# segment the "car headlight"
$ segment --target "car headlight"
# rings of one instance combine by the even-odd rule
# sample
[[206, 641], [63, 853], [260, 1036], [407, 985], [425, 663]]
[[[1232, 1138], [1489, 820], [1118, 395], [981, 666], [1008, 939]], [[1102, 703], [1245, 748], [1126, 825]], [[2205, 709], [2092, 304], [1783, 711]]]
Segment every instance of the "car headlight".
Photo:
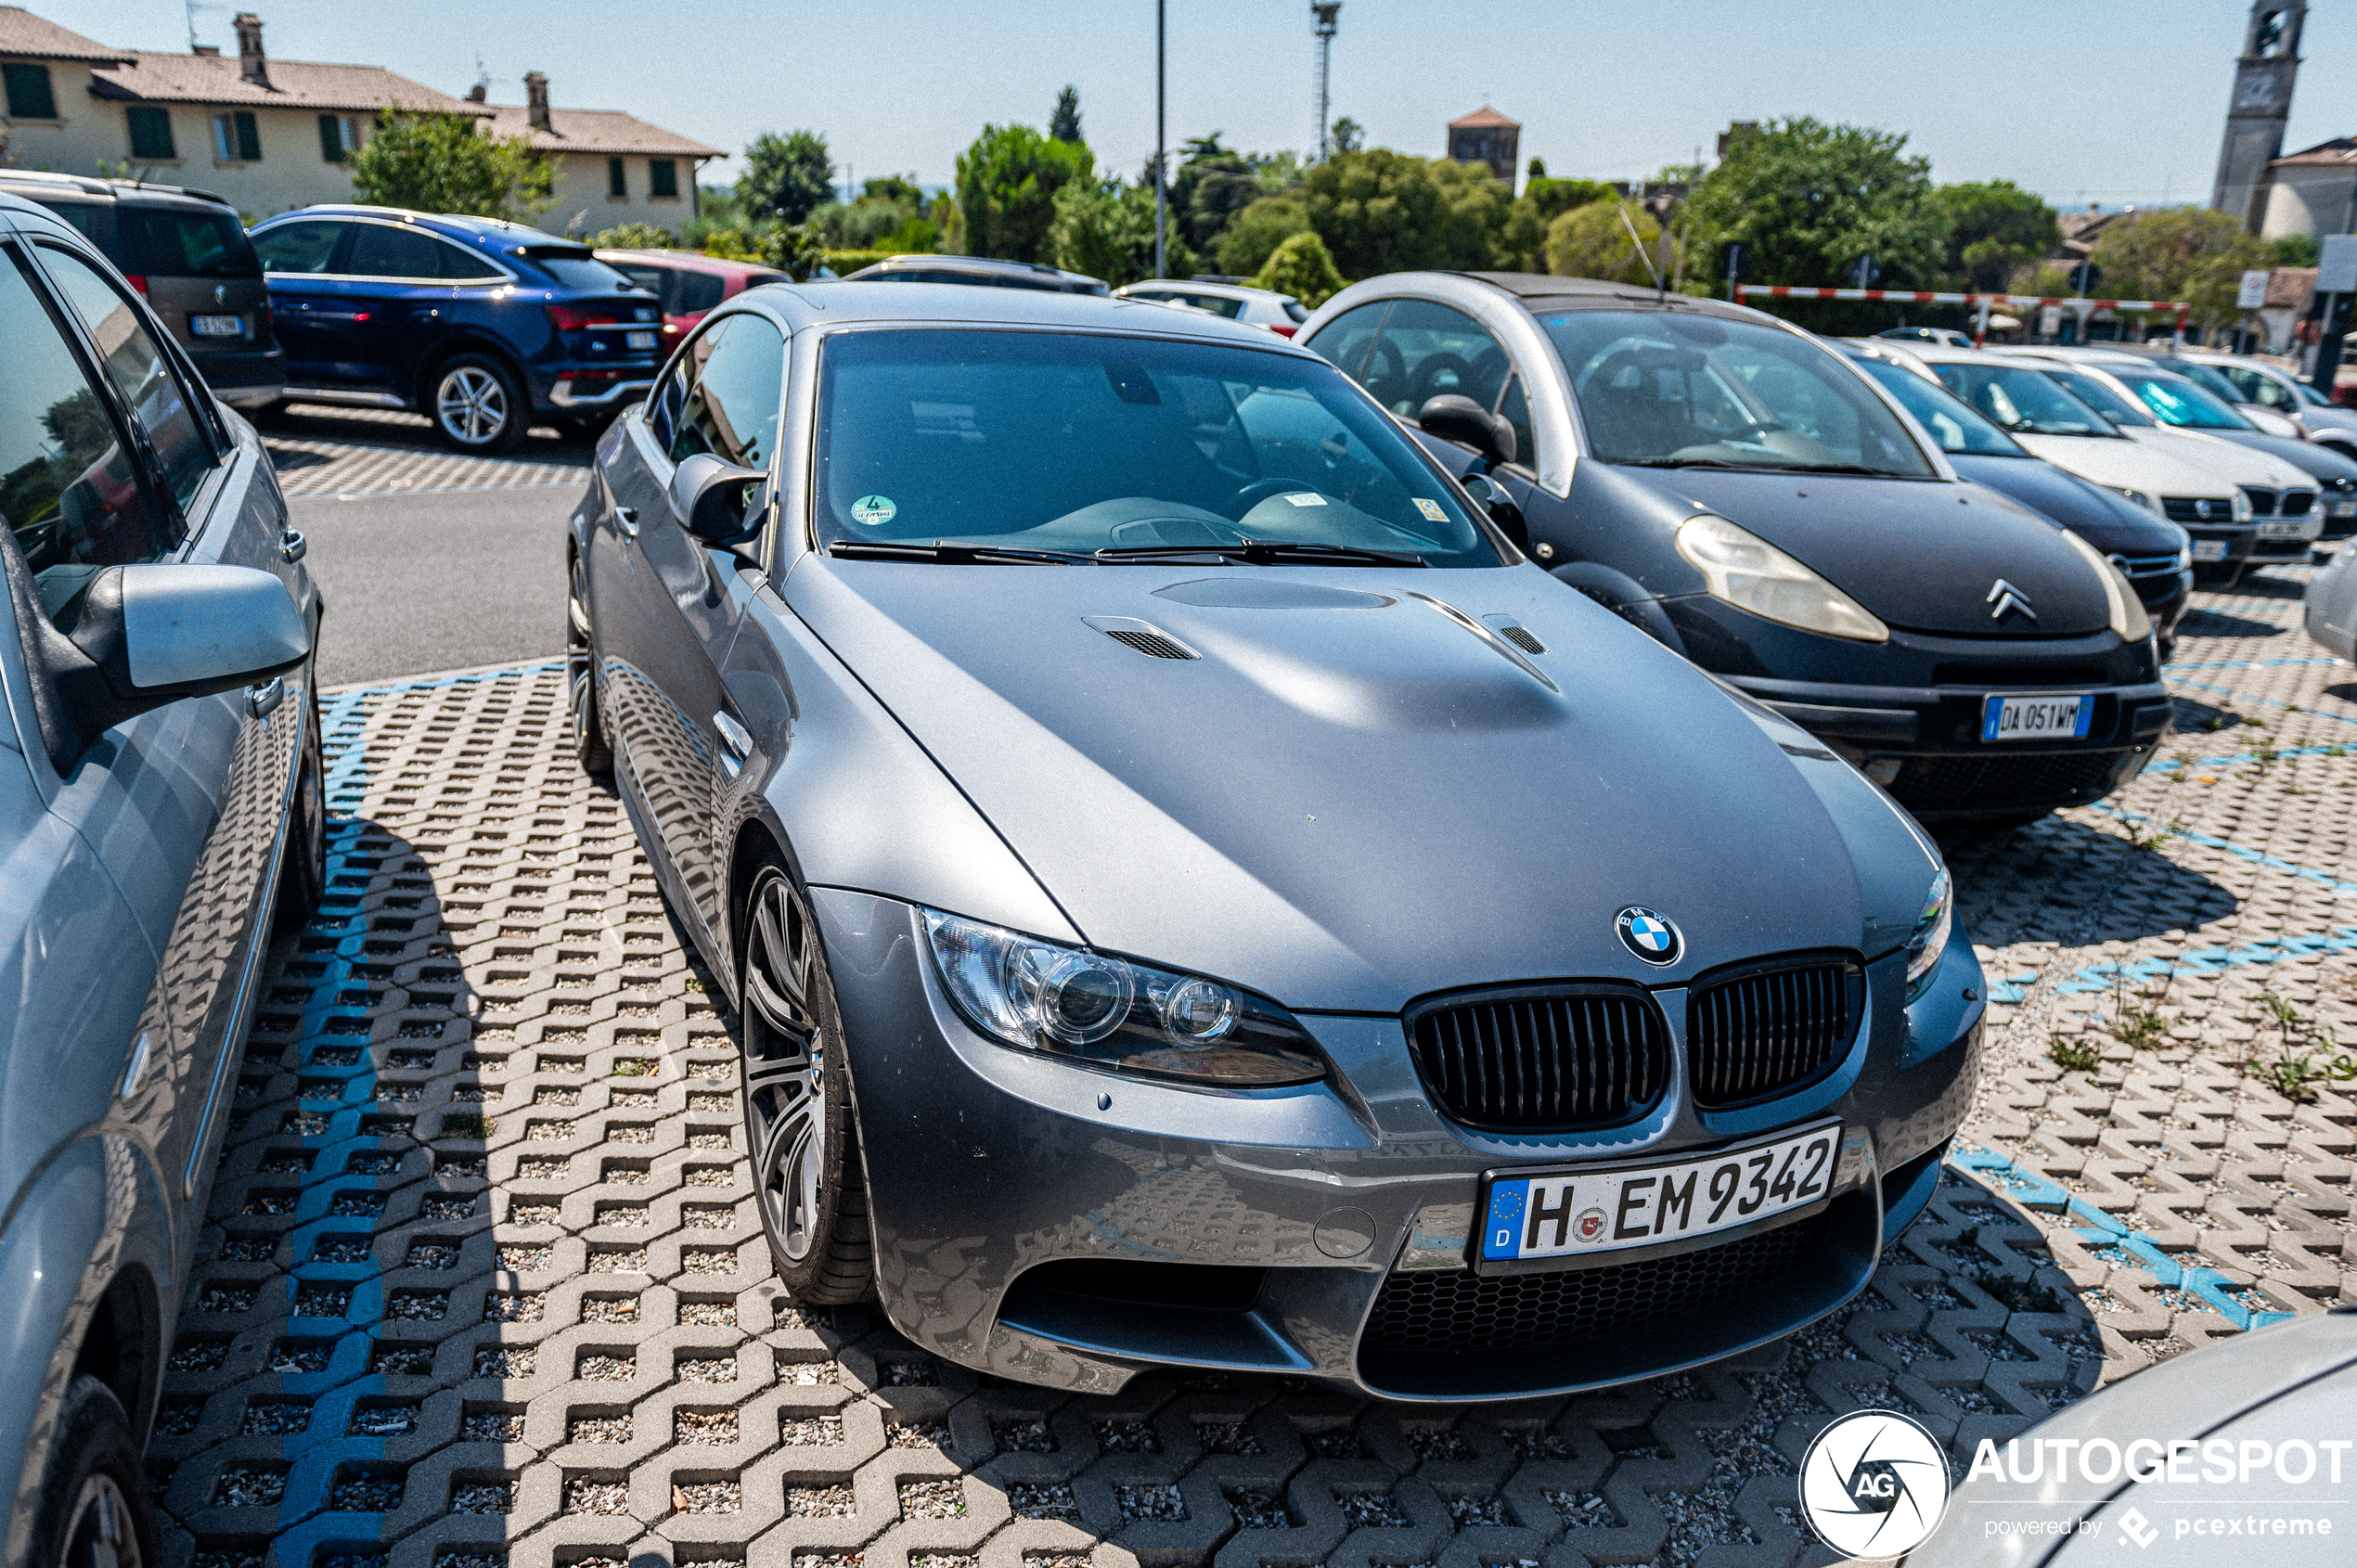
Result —
[[1939, 962], [1953, 929], [1953, 906], [1952, 881], [1944, 867], [1937, 872], [1907, 946], [1906, 1000], [1911, 1003], [1921, 994]]
[[1822, 635], [1868, 642], [1887, 641], [1887, 627], [1847, 595], [1801, 562], [1723, 518], [1702, 512], [1684, 521], [1674, 538], [1679, 553], [1703, 573], [1710, 595], [1762, 618]]
[[954, 1004], [975, 1028], [1007, 1045], [1105, 1069], [1221, 1086], [1256, 1087], [1312, 1082], [1324, 1076], [1323, 1058], [1302, 1027], [1282, 1007], [1217, 981], [1169, 972], [924, 908], [922, 916], [935, 963]]
[[2237, 488], [2230, 495], [2230, 516], [2235, 522], [2249, 522], [2254, 515], [2251, 502], [2247, 494]]
[[2190, 542], [2181, 547], [2177, 557], [2176, 569], [2180, 572], [2191, 570], [2193, 563], [2193, 556]]
[[2109, 629], [2129, 643], [2142, 642], [2153, 634], [2149, 617], [2133, 588], [2115, 566], [2076, 533], [2063, 529], [2060, 536], [2078, 551], [2097, 574], [2107, 599]]

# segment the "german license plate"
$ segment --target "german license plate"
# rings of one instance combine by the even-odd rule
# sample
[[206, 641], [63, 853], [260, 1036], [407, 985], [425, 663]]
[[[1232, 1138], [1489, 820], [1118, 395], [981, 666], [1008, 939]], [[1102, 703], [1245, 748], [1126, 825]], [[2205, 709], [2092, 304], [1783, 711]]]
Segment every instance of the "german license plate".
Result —
[[2312, 540], [2317, 537], [2320, 531], [2320, 521], [2312, 517], [2302, 519], [2282, 520], [2264, 521], [2258, 524], [2258, 537], [2263, 540]]
[[634, 331], [625, 333], [625, 348], [634, 351], [653, 351], [657, 346], [658, 333], [652, 330]]
[[2192, 559], [2197, 562], [2218, 562], [2226, 559], [2227, 541], [2216, 539], [2197, 539], [2191, 542]]
[[235, 315], [197, 315], [190, 317], [192, 334], [200, 337], [241, 337], [244, 333], [244, 322], [242, 316]]
[[1982, 739], [1992, 742], [2057, 739], [2084, 739], [2089, 733], [2094, 699], [2092, 694], [2044, 694], [2033, 696], [1991, 696], [1986, 699]]
[[1541, 1172], [1490, 1178], [1485, 1197], [1482, 1259], [1498, 1262], [1578, 1257], [1709, 1235], [1814, 1203], [1827, 1196], [1842, 1130], [1836, 1122], [1773, 1141], [1681, 1161], [1616, 1169]]

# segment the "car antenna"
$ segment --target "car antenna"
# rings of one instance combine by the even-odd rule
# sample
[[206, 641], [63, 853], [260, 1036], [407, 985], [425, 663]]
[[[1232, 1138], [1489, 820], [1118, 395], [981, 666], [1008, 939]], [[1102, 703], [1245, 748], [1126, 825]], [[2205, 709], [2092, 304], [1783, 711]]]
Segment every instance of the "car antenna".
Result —
[[1618, 210], [1632, 243], [1640, 258], [1646, 265], [1656, 285], [1657, 290], [1661, 289], [1662, 282], [1659, 272], [1647, 253], [1629, 214], [1625, 203], [1620, 205]]

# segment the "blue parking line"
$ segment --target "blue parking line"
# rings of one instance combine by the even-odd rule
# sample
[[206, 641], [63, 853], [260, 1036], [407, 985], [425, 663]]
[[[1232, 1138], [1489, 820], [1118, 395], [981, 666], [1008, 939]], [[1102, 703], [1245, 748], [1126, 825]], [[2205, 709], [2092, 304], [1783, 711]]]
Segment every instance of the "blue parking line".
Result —
[[2298, 707], [2303, 713], [2342, 723], [2357, 725], [2357, 717], [2351, 717], [2279, 700], [2238, 692], [2229, 688], [2198, 681], [2179, 680], [2178, 684], [2195, 687], [2225, 695], [2239, 700], [2285, 709]]
[[2259, 1328], [2297, 1316], [2287, 1312], [2250, 1308], [2232, 1293], [2236, 1288], [2226, 1275], [2209, 1267], [2182, 1264], [2163, 1251], [2157, 1239], [2020, 1166], [1994, 1150], [1972, 1147], [1951, 1155], [1949, 1163], [1983, 1177], [2018, 1205], [2089, 1222], [2072, 1229], [2088, 1245], [2116, 1247], [2132, 1258], [2133, 1266], [2152, 1275], [2157, 1288], [2183, 1290], [2197, 1296], [2237, 1330]]
[[[2188, 767], [2227, 767], [2262, 761], [2253, 751], [2189, 761], [2173, 759], [2153, 763], [2144, 771], [2154, 774], [2179, 771]], [[2350, 753], [2347, 746], [2285, 747], [2275, 750], [2267, 761], [2292, 759], [2312, 756], [2344, 756]]]
[[[2233, 855], [2236, 857], [2329, 886], [2337, 896], [2357, 896], [2357, 884], [2344, 881], [2329, 873], [2292, 862], [2212, 836], [2169, 825], [2161, 829], [2165, 834]], [[2132, 824], [2151, 823], [2152, 817], [2095, 802], [2091, 809]]]
[[2347, 661], [2328, 656], [2314, 658], [2287, 658], [2266, 660], [2215, 661], [2182, 662], [2171, 662], [2163, 667], [2167, 671], [2200, 669], [2274, 668], [2297, 666], [2347, 664]]

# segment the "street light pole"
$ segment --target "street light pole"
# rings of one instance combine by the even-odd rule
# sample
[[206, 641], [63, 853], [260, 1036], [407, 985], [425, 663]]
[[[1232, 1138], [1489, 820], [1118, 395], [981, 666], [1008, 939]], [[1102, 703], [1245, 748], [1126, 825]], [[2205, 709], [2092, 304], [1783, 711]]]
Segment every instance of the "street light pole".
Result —
[[1154, 277], [1166, 277], [1166, 183], [1165, 140], [1166, 78], [1166, 0], [1156, 0], [1156, 148], [1154, 165], [1155, 199]]

